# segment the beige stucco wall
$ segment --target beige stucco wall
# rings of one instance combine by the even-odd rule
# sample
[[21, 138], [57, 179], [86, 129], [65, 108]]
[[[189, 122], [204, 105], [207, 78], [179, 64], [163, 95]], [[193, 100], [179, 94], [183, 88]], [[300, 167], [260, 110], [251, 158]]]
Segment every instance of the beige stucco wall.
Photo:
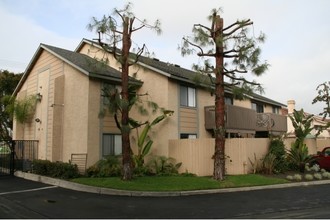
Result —
[[88, 77], [84, 75], [72, 67], [66, 64], [64, 68], [65, 76], [65, 83], [64, 87], [65, 89], [64, 100], [63, 139], [63, 161], [68, 161], [71, 157], [71, 153], [87, 153], [88, 133], [88, 106], [89, 81]]
[[251, 109], [251, 101], [246, 99], [244, 100], [235, 100], [234, 98], [233, 103], [233, 105], [246, 108]]
[[[38, 158], [52, 160], [52, 133], [53, 119], [52, 121], [53, 109], [48, 107], [54, 102], [54, 97], [53, 93], [54, 89], [54, 83], [55, 79], [63, 74], [63, 62], [51, 54], [46, 51], [42, 51], [38, 58], [38, 59], [30, 71], [18, 94], [18, 98], [25, 98], [20, 96], [23, 92], [25, 97], [32, 95], [35, 95], [39, 92], [42, 96], [41, 102], [37, 102], [36, 108], [36, 112], [31, 122], [20, 125], [14, 120], [14, 127], [13, 138], [23, 140], [38, 140], [43, 138], [38, 147], [39, 149]], [[34, 119], [37, 118], [41, 119], [41, 123], [37, 123]], [[44, 77], [45, 73], [48, 76]], [[44, 133], [41, 136], [40, 132]]]
[[101, 83], [98, 81], [93, 80], [89, 80], [89, 84], [88, 91], [89, 89], [88, 104], [88, 133], [87, 140], [88, 138], [87, 147], [87, 151], [88, 155], [87, 160], [87, 167], [92, 165], [102, 157], [100, 155], [101, 151], [101, 138], [100, 134], [101, 124], [101, 120], [98, 116], [100, 111], [101, 95], [100, 93], [101, 89]]
[[[138, 65], [130, 66], [130, 75], [136, 74], [136, 78], [143, 81], [143, 87], [137, 92], [140, 94], [144, 94], [148, 93], [148, 96], [142, 96], [141, 99], [145, 101], [151, 101], [157, 103], [159, 107], [174, 111], [174, 114], [153, 127], [149, 134], [151, 139], [154, 140], [154, 145], [153, 143], [151, 154], [156, 155], [168, 155], [168, 139], [174, 138], [178, 138], [178, 87], [176, 83], [171, 81], [165, 76], [157, 73], [157, 74], [144, 67]], [[100, 49], [90, 45], [86, 44], [79, 50], [79, 52], [90, 56], [94, 58], [103, 59], [101, 58], [107, 57], [110, 66], [120, 71], [120, 64], [110, 54], [106, 55]], [[151, 121], [162, 113], [159, 111], [153, 115], [152, 111], [147, 106], [147, 102], [144, 102], [145, 107], [149, 110], [149, 114], [145, 116], [141, 115], [137, 109], [133, 108], [129, 115], [136, 120], [143, 122], [147, 120]], [[131, 146], [135, 153], [137, 148], [136, 144], [137, 136], [135, 129], [131, 133]], [[109, 117], [106, 117], [103, 122], [109, 124], [109, 122], [113, 123]], [[139, 128], [141, 131], [143, 128]]]
[[198, 138], [211, 138], [212, 136], [212, 134], [205, 129], [205, 124], [204, 107], [206, 106], [210, 106], [214, 105], [215, 99], [215, 97], [211, 95], [209, 91], [204, 90], [200, 88], [198, 88], [197, 92], [198, 114], [199, 136]]
[[[62, 61], [58, 58], [46, 51], [42, 50], [18, 94], [19, 99], [31, 95], [41, 93], [42, 97], [41, 102], [37, 102], [35, 114], [31, 122], [21, 125], [14, 120], [14, 127], [13, 138], [17, 140], [39, 140], [38, 151], [38, 158], [54, 161], [61, 161], [68, 162], [71, 158], [71, 153], [88, 153], [88, 165], [90, 165], [99, 159], [100, 145], [100, 124], [98, 116], [100, 107], [100, 81], [89, 80], [88, 76]], [[41, 119], [41, 123], [36, 123], [35, 118]], [[53, 92], [57, 92], [56, 96]]]
[[[143, 81], [143, 86], [139, 89], [138, 93], [143, 94], [148, 93], [148, 96], [142, 96], [141, 99], [144, 100], [144, 106], [149, 110], [149, 114], [143, 117], [138, 110], [134, 109], [131, 113], [132, 118], [136, 119], [142, 122], [147, 120], [151, 122], [154, 119], [158, 116], [162, 114], [159, 109], [154, 115], [151, 110], [148, 106], [146, 101], [151, 101], [156, 103], [159, 107], [174, 111], [174, 114], [153, 127], [149, 133], [150, 137], [154, 142], [152, 149], [151, 154], [156, 155], [168, 155], [168, 140], [173, 133], [168, 132], [173, 129], [177, 130], [174, 120], [177, 116], [178, 112], [177, 108], [175, 108], [175, 103], [177, 107], [177, 95], [169, 96], [168, 92], [170, 87], [175, 90], [173, 92], [174, 94], [177, 89], [171, 83], [166, 76], [160, 74], [156, 74], [147, 69], [136, 66], [132, 66], [130, 69], [131, 73], [136, 72], [136, 78]], [[134, 141], [134, 137], [136, 140], [136, 132], [134, 130], [131, 134], [133, 139], [132, 144], [134, 150], [134, 143], [136, 147], [136, 141]], [[142, 128], [138, 129], [142, 131]]]

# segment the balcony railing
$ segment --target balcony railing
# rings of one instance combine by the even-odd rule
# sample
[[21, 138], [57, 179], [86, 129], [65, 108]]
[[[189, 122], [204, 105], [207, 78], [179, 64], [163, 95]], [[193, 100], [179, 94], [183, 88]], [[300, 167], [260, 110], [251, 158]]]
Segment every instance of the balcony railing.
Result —
[[257, 113], [257, 120], [256, 127], [256, 131], [261, 131], [280, 132], [286, 132], [287, 130], [287, 117], [282, 115], [270, 113]]
[[[270, 113], [256, 113], [256, 110], [230, 105], [225, 105], [225, 121], [226, 131], [229, 133], [239, 133], [254, 134], [259, 131], [280, 132], [287, 132], [287, 120], [286, 116]], [[211, 130], [215, 128], [215, 106], [204, 106], [205, 118], [205, 127], [207, 130]]]

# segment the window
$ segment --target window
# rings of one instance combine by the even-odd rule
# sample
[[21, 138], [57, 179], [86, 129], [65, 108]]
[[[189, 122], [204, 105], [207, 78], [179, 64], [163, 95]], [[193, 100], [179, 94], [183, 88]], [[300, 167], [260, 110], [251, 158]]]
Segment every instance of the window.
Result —
[[113, 155], [118, 155], [122, 154], [122, 146], [121, 135], [113, 134], [103, 134], [102, 147], [102, 156]]
[[196, 107], [196, 92], [195, 88], [184, 86], [180, 86], [180, 105], [183, 106], [192, 107]]
[[180, 134], [180, 139], [197, 139], [197, 134], [193, 134], [184, 133]]
[[258, 113], [263, 113], [264, 111], [263, 105], [258, 103], [254, 103], [253, 101], [252, 105], [252, 109], [253, 109]]
[[272, 112], [275, 114], [279, 114], [279, 112], [280, 112], [278, 107], [273, 106], [272, 108]]
[[225, 104], [228, 105], [233, 105], [233, 99], [230, 97], [225, 97]]

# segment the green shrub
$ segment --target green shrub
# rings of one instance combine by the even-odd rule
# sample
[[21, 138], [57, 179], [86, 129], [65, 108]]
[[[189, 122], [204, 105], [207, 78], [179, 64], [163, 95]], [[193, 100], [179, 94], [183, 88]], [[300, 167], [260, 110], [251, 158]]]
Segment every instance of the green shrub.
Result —
[[34, 160], [32, 163], [32, 173], [34, 173], [40, 175], [52, 177], [56, 178], [65, 179], [75, 178], [79, 176], [79, 173], [77, 165], [75, 164], [60, 162], [52, 162], [48, 160]]
[[330, 178], [330, 173], [328, 172], [322, 172], [322, 176], [325, 178], [329, 178], [328, 179]]
[[297, 181], [301, 181], [302, 180], [302, 176], [299, 174], [295, 174], [293, 177], [293, 179]]
[[313, 180], [314, 178], [312, 174], [307, 174], [303, 177], [307, 180]]
[[253, 174], [260, 173], [262, 172], [263, 162], [263, 160], [261, 159], [257, 159], [255, 152], [254, 154], [254, 158], [252, 161], [249, 157], [248, 159], [251, 165]]
[[322, 179], [322, 174], [318, 173], [315, 173], [314, 176], [315, 179], [320, 180]]
[[285, 145], [282, 139], [280, 138], [272, 138], [270, 144], [269, 149], [269, 153], [272, 153], [275, 157], [274, 165], [273, 170], [274, 173], [281, 173], [286, 171], [287, 169], [288, 171], [288, 165], [286, 159], [286, 152]]
[[263, 172], [267, 174], [272, 174], [274, 170], [276, 162], [276, 156], [272, 153], [270, 152], [264, 157], [263, 162]]
[[293, 180], [293, 176], [289, 175], [285, 177], [287, 178], [285, 179], [292, 180]]
[[304, 144], [297, 145], [297, 143], [293, 143], [290, 150], [289, 150], [287, 155], [287, 159], [289, 163], [289, 167], [293, 170], [298, 170], [303, 173], [305, 170], [305, 165], [310, 162], [312, 158], [311, 155], [308, 154], [308, 147]]
[[320, 168], [318, 164], [314, 164], [310, 169], [311, 171], [318, 172], [320, 171]]
[[182, 163], [175, 163], [175, 161], [173, 158], [169, 158], [164, 156], [156, 156], [151, 160], [149, 161], [148, 166], [150, 170], [150, 173], [156, 175], [173, 175], [178, 174], [178, 169], [181, 167]]
[[114, 156], [110, 155], [100, 160], [92, 166], [90, 167], [86, 170], [87, 176], [92, 177], [107, 177], [120, 176], [121, 174], [121, 165], [119, 156]]

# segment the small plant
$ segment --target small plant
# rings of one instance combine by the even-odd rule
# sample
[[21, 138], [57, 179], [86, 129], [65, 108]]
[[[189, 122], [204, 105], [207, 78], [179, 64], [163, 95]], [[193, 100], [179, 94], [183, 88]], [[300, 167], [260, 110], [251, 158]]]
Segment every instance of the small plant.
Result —
[[325, 178], [329, 179], [330, 177], [330, 173], [328, 172], [322, 172], [322, 176]]
[[288, 175], [287, 177], [286, 175], [286, 179], [290, 180], [291, 181], [294, 179], [292, 175]]
[[36, 95], [30, 95], [23, 99], [13, 101], [11, 105], [7, 106], [7, 107], [6, 111], [14, 117], [18, 122], [23, 124], [24, 123], [31, 121], [32, 118], [35, 113], [37, 100]]
[[309, 181], [314, 179], [313, 175], [311, 174], [305, 174], [304, 178], [307, 180], [309, 180]]
[[168, 110], [164, 110], [162, 115], [161, 115], [154, 119], [151, 123], [147, 122], [144, 128], [141, 133], [140, 135], [137, 128], [136, 128], [138, 140], [137, 138], [137, 148], [138, 150], [137, 155], [133, 155], [133, 159], [135, 163], [136, 169], [136, 170], [141, 171], [145, 170], [144, 169], [144, 164], [146, 155], [150, 152], [153, 142], [149, 137], [148, 134], [152, 127], [159, 123], [167, 117], [172, 115], [175, 112]]
[[178, 169], [181, 167], [182, 163], [175, 163], [175, 161], [173, 158], [169, 158], [164, 156], [155, 156], [148, 164], [149, 169], [150, 167], [150, 172], [155, 175], [169, 175], [178, 174]]
[[254, 158], [253, 162], [249, 157], [248, 159], [251, 165], [253, 174], [259, 173], [260, 172], [262, 168], [261, 169], [262, 165], [262, 160], [258, 159], [257, 158], [255, 152], [254, 154]]
[[326, 170], [322, 168], [320, 171], [322, 173], [328, 172]]
[[87, 169], [86, 174], [87, 172], [87, 176], [92, 177], [102, 177], [119, 176], [121, 173], [121, 162], [120, 164], [119, 156], [112, 156], [110, 155], [100, 160], [95, 164]]
[[263, 161], [263, 169], [264, 173], [268, 174], [272, 174], [275, 167], [276, 157], [274, 154], [269, 152], [264, 158]]
[[314, 176], [315, 179], [320, 180], [322, 179], [322, 174], [318, 173], [315, 173]]
[[314, 164], [310, 169], [311, 171], [318, 172], [320, 171], [320, 168], [318, 164]]
[[308, 153], [308, 146], [307, 148], [306, 144], [301, 144], [297, 145], [297, 143], [293, 143], [290, 150], [288, 152], [287, 157], [289, 164], [293, 170], [298, 170], [302, 173], [304, 173], [306, 164], [310, 162], [312, 158], [311, 157]]
[[302, 180], [302, 176], [299, 174], [295, 174], [293, 177], [293, 179], [297, 181], [301, 181]]

